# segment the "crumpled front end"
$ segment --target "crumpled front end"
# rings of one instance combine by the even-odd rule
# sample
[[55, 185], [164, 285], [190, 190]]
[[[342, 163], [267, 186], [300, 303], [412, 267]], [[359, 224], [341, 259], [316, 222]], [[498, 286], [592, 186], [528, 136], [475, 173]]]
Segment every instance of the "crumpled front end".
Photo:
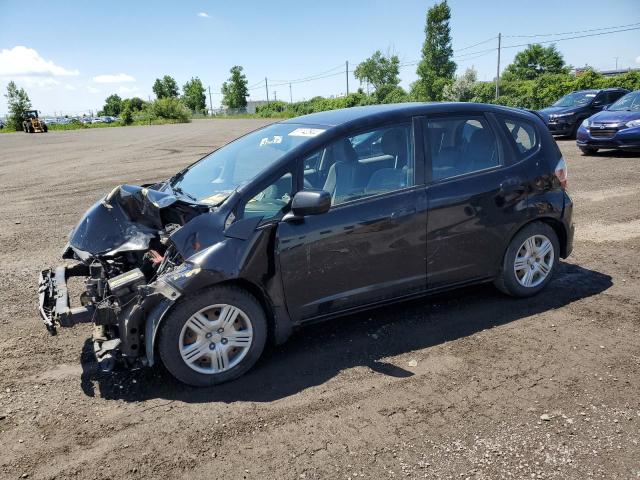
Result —
[[[161, 317], [182, 294], [171, 279], [176, 276], [173, 272], [192, 254], [216, 241], [218, 236], [210, 231], [203, 235], [189, 223], [201, 215], [208, 218], [209, 230], [221, 232], [209, 207], [181, 201], [174, 196], [154, 189], [125, 185], [118, 187], [88, 210], [71, 233], [62, 257], [69, 263], [41, 271], [38, 290], [40, 315], [48, 331], [55, 335], [58, 327], [69, 327], [81, 323], [91, 323], [95, 325], [93, 338], [96, 357], [103, 369], [111, 369], [118, 360], [132, 366], [148, 364], [152, 354], [148, 356], [145, 327], [148, 320]], [[68, 283], [74, 276], [84, 279], [84, 287], [76, 307], [71, 304]], [[202, 222], [192, 222], [197, 226]]]

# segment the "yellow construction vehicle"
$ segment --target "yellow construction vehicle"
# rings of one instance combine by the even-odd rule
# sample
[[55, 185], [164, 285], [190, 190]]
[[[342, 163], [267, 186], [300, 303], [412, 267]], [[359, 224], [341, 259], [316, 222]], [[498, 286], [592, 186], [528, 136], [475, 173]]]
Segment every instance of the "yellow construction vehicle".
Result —
[[23, 122], [22, 124], [24, 133], [46, 133], [48, 130], [48, 128], [44, 121], [39, 119], [37, 110], [32, 110], [23, 112]]

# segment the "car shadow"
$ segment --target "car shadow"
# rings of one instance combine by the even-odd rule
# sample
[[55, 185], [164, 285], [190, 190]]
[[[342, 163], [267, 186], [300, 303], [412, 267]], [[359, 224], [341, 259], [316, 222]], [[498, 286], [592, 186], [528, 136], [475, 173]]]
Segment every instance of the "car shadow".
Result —
[[383, 360], [388, 357], [434, 346], [533, 315], [562, 307], [575, 301], [601, 293], [612, 285], [611, 276], [571, 264], [561, 263], [554, 279], [544, 292], [534, 297], [523, 299], [512, 299], [501, 294], [488, 284], [462, 289], [439, 295], [375, 309], [371, 311], [308, 326], [297, 333], [285, 345], [268, 349], [251, 371], [236, 381], [209, 388], [195, 388], [184, 385], [174, 379], [160, 366], [133, 371], [124, 370], [107, 373], [99, 371], [92, 353], [92, 343], [87, 339], [81, 355], [82, 368], [81, 387], [86, 395], [132, 402], [158, 398], [188, 402], [231, 402], [240, 401], [267, 402], [290, 396], [310, 387], [322, 384], [343, 370], [358, 366], [365, 366], [383, 375], [395, 377], [409, 377], [413, 373]]
[[[635, 158], [640, 156], [640, 151], [619, 150], [613, 149], [599, 149], [598, 152], [587, 155], [582, 155], [582, 157], [587, 158], [593, 157], [622, 158]], [[574, 147], [576, 144], [576, 139], [567, 139], [557, 138], [555, 139], [559, 146], [563, 147], [567, 144], [572, 144]]]

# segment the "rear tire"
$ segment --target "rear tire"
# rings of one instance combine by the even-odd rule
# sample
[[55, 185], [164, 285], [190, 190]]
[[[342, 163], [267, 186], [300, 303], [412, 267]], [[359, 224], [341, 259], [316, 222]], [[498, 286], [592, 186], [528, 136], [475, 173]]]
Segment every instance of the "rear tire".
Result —
[[584, 156], [587, 156], [592, 155], [598, 152], [599, 149], [594, 147], [579, 147], [580, 150]]
[[511, 241], [503, 259], [502, 271], [494, 283], [499, 290], [508, 295], [516, 297], [528, 297], [536, 294], [542, 290], [551, 280], [559, 262], [560, 248], [558, 238], [554, 230], [548, 225], [542, 222], [533, 222], [519, 231]]
[[169, 372], [178, 380], [192, 386], [211, 386], [236, 379], [248, 371], [260, 357], [265, 347], [267, 336], [267, 322], [265, 314], [259, 302], [245, 290], [232, 286], [220, 286], [204, 290], [192, 296], [184, 298], [161, 324], [159, 333], [158, 349], [161, 360]]

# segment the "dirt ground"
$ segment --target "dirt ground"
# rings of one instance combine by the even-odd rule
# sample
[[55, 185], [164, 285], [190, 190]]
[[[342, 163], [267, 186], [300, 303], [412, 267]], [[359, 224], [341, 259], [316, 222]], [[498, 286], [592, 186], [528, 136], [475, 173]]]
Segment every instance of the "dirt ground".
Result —
[[141, 183], [163, 178], [224, 142], [265, 122], [251, 120], [199, 121], [187, 125], [115, 128], [30, 135], [0, 134], [0, 478], [114, 479], [119, 478], [378, 479], [386, 478], [483, 479], [491, 478], [622, 479], [640, 478], [640, 156], [610, 152], [582, 158], [572, 141], [558, 142], [568, 162], [577, 231], [574, 252], [545, 292], [533, 299], [510, 300], [486, 285], [320, 324], [298, 332], [286, 345], [269, 350], [249, 374], [233, 383], [210, 389], [192, 389], [177, 383], [159, 368], [109, 374], [98, 373], [90, 357], [90, 327], [85, 324], [49, 337], [37, 314], [36, 277], [40, 269], [57, 263], [68, 232], [90, 204], [118, 183]]

